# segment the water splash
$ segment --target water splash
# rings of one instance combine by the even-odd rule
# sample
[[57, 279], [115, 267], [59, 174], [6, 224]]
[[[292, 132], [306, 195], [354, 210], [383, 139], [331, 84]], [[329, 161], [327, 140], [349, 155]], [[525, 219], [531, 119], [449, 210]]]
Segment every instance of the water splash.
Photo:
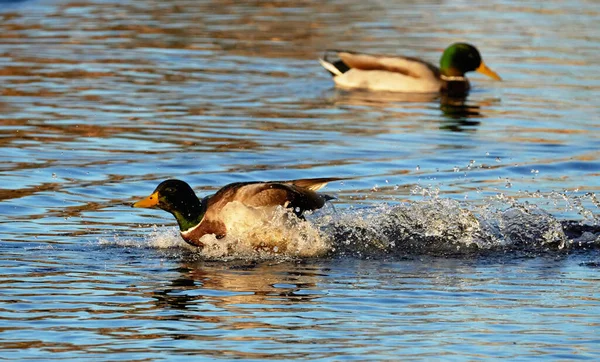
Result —
[[164, 228], [156, 225], [152, 225], [152, 230], [143, 238], [119, 235], [115, 235], [111, 238], [100, 238], [98, 241], [99, 245], [104, 246], [110, 246], [115, 245], [128, 248], [143, 248], [166, 249], [187, 249], [194, 252], [196, 248], [186, 243], [181, 237], [177, 228], [173, 227]]
[[[155, 228], [144, 238], [116, 237], [112, 240], [101, 239], [101, 244], [114, 244], [127, 247], [140, 247], [174, 250], [194, 258], [221, 260], [241, 259], [252, 260], [305, 258], [310, 257], [342, 257], [379, 258], [393, 256], [428, 254], [447, 256], [473, 255], [474, 253], [524, 251], [535, 253], [585, 247], [597, 247], [600, 243], [600, 221], [592, 210], [600, 207], [594, 194], [579, 196], [566, 193], [522, 193], [518, 199], [499, 194], [481, 204], [439, 197], [439, 189], [418, 189], [412, 193], [424, 195], [422, 200], [397, 204], [381, 204], [374, 207], [350, 208], [337, 212], [329, 206], [304, 221], [291, 216], [290, 211], [279, 207], [268, 211], [245, 207], [234, 203], [224, 209], [223, 216], [232, 227], [225, 238], [217, 240], [213, 235], [206, 235], [201, 240], [205, 246], [201, 249], [185, 243], [176, 228]], [[584, 218], [579, 221], [562, 221], [544, 209], [549, 206], [567, 212], [575, 212]]]
[[348, 255], [358, 257], [373, 258], [389, 255], [429, 254], [453, 256], [493, 251], [525, 251], [534, 253], [581, 247], [597, 247], [600, 243], [600, 220], [585, 204], [592, 204], [599, 208], [594, 195], [588, 194], [578, 197], [566, 194], [552, 193], [547, 195], [535, 194], [524, 194], [519, 196], [536, 197], [541, 205], [552, 204], [556, 210], [561, 200], [566, 203], [562, 211], [569, 212], [575, 211], [584, 218], [579, 221], [561, 221], [536, 203], [506, 197], [501, 194], [481, 205], [438, 197], [437, 190], [415, 190], [424, 195], [424, 200], [394, 205], [380, 205], [374, 208], [348, 209], [331, 224], [323, 226], [333, 242], [332, 248], [336, 255]]
[[231, 256], [249, 259], [263, 259], [289, 257], [316, 257], [324, 255], [329, 249], [329, 244], [326, 239], [314, 225], [308, 222], [301, 220], [294, 216], [290, 210], [280, 207], [269, 210], [247, 207], [237, 202], [232, 202], [223, 209], [222, 216], [225, 223], [230, 226], [226, 237], [218, 240], [212, 235], [205, 235], [201, 240], [205, 246], [201, 252], [202, 256], [213, 259], [217, 259]]

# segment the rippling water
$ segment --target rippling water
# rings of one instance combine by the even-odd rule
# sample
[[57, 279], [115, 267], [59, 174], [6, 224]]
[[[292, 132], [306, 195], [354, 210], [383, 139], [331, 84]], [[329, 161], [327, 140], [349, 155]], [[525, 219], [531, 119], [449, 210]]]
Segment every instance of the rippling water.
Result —
[[[528, 3], [503, 1], [483, 5], [473, 2], [332, 2], [62, 1], [0, 1], [0, 348], [4, 359], [162, 360], [183, 358], [349, 360], [529, 358], [596, 359], [600, 356], [599, 250], [600, 128], [599, 6], [593, 1]], [[129, 208], [129, 204], [152, 191], [159, 182], [170, 177], [185, 179], [202, 195], [231, 182], [331, 176], [349, 178], [325, 188], [339, 199], [312, 216], [286, 252], [223, 250], [197, 251], [181, 242], [170, 214]], [[500, 83], [472, 74], [473, 92], [465, 99], [339, 91], [316, 60], [325, 48], [348, 48], [372, 53], [407, 54], [436, 62], [445, 47], [456, 40], [476, 43], [487, 64], [504, 78]]]

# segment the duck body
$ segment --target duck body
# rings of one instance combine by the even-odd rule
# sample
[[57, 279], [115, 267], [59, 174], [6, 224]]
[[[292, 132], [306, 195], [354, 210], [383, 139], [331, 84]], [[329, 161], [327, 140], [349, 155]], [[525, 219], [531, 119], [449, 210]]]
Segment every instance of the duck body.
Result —
[[277, 207], [290, 208], [297, 217], [302, 218], [303, 211], [320, 209], [326, 202], [334, 197], [315, 192], [330, 182], [341, 179], [337, 178], [315, 178], [284, 181], [252, 182], [233, 183], [225, 186], [212, 195], [199, 200], [189, 185], [183, 181], [171, 179], [160, 183], [152, 194], [145, 199], [133, 204], [133, 207], [150, 208], [160, 208], [174, 215], [178, 222], [182, 238], [188, 243], [200, 247], [205, 246], [199, 239], [208, 234], [214, 234], [217, 239], [223, 238], [228, 234], [228, 230], [236, 224], [246, 222], [235, 218], [237, 214], [232, 214], [233, 206], [240, 205], [247, 209], [260, 211], [254, 214], [244, 213], [239, 217], [269, 217]]
[[500, 81], [499, 76], [484, 64], [477, 49], [471, 45], [464, 43], [455, 43], [445, 50], [440, 61], [440, 68], [426, 61], [417, 58], [400, 56], [373, 55], [341, 50], [328, 50], [323, 58], [319, 60], [321, 64], [333, 77], [336, 86], [345, 89], [363, 89], [373, 91], [380, 91], [414, 93], [440, 93], [463, 94], [469, 92], [470, 84], [464, 73], [471, 71], [478, 71]]
[[[333, 76], [334, 82], [338, 87], [346, 89], [364, 89], [376, 91], [410, 92], [421, 93], [433, 93], [441, 91], [443, 85], [438, 68], [427, 62], [414, 58], [395, 56], [373, 55], [346, 51], [327, 51], [325, 57], [319, 61]], [[332, 52], [340, 59], [330, 63], [327, 59]]]

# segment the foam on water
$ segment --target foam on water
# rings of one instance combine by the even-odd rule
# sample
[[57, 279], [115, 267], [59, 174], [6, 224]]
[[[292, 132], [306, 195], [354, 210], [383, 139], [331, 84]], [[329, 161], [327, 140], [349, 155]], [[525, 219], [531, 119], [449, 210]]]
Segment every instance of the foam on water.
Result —
[[160, 227], [157, 225], [153, 225], [151, 230], [143, 238], [119, 235], [115, 235], [111, 238], [100, 238], [98, 242], [101, 245], [116, 245], [124, 247], [143, 248], [168, 249], [186, 249], [194, 251], [198, 248], [186, 243], [181, 237], [177, 228], [173, 227]]

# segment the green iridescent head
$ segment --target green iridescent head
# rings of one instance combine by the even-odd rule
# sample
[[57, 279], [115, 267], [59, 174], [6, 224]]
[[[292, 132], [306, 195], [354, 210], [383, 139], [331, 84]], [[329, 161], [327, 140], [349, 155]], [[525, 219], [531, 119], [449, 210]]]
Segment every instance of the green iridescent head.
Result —
[[441, 72], [444, 76], [463, 77], [466, 72], [475, 71], [486, 75], [496, 80], [501, 80], [501, 78], [493, 71], [485, 65], [478, 50], [472, 45], [465, 43], [454, 43], [445, 49], [440, 61], [440, 68]]
[[174, 179], [170, 179], [159, 184], [151, 195], [140, 201], [133, 204], [133, 207], [140, 208], [159, 208], [173, 214], [177, 220], [180, 230], [184, 231], [199, 224], [203, 217], [205, 210], [193, 190], [186, 182]]

